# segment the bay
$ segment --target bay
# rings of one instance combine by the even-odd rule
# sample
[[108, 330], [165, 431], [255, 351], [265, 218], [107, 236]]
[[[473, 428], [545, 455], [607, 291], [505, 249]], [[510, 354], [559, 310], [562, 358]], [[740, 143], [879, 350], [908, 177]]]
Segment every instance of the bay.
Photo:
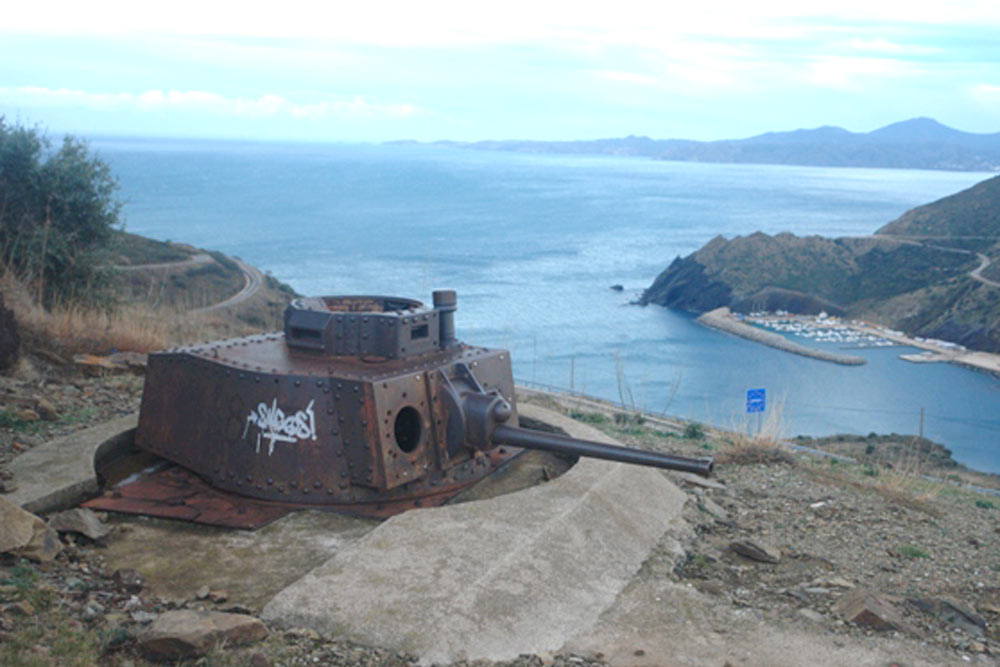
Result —
[[760, 232], [833, 235], [866, 235], [911, 208], [965, 188], [992, 175], [951, 172], [679, 163], [632, 158], [531, 155], [412, 145], [335, 145], [96, 138], [91, 144], [112, 166], [121, 181], [128, 230], [155, 238], [177, 240], [239, 256], [306, 294], [386, 294], [429, 300], [433, 288], [455, 288], [459, 293], [458, 334], [465, 342], [510, 348], [519, 380], [572, 389], [646, 409], [731, 427], [747, 427], [744, 405], [747, 388], [765, 387], [787, 435], [880, 432], [916, 433], [923, 407], [925, 435], [950, 447], [958, 460], [976, 468], [1000, 472], [1000, 383], [990, 376], [953, 366], [912, 364], [898, 359], [908, 348], [883, 348], [855, 351], [868, 359], [866, 366], [845, 367], [785, 353], [700, 327], [688, 313], [628, 305], [676, 256], [691, 253], [719, 233], [728, 237]]

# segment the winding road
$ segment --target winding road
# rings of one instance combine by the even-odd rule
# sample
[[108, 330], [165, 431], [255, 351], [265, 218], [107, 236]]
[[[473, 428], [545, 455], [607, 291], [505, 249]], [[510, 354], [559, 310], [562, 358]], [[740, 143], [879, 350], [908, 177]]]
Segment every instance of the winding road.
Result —
[[[194, 314], [206, 313], [221, 310], [232, 307], [244, 302], [259, 292], [263, 284], [263, 274], [255, 267], [244, 262], [237, 258], [231, 258], [238, 266], [244, 278], [244, 284], [241, 290], [232, 296], [216, 304], [189, 310], [188, 312]], [[158, 270], [171, 271], [208, 264], [217, 261], [206, 253], [197, 253], [187, 259], [174, 262], [169, 262], [149, 264], [116, 266], [116, 268], [123, 271], [154, 271]]]
[[970, 255], [975, 254], [980, 261], [980, 265], [967, 274], [973, 279], [994, 288], [1000, 288], [1000, 282], [992, 280], [981, 275], [986, 268], [991, 265], [992, 260], [984, 254], [979, 252], [946, 246], [934, 245], [925, 242], [926, 239], [978, 239], [997, 240], [993, 237], [973, 236], [908, 236], [881, 234], [874, 234], [871, 238], [882, 239], [891, 239], [903, 243], [927, 247], [943, 251]]

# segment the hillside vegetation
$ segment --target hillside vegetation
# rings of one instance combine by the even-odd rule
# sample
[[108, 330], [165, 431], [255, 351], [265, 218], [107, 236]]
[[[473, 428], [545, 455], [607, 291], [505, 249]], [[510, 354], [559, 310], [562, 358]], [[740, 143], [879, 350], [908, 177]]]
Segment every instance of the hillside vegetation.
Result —
[[[878, 230], [874, 237], [859, 238], [800, 237], [787, 233], [772, 236], [760, 233], [728, 240], [719, 236], [688, 257], [676, 258], [643, 294], [639, 302], [704, 312], [724, 305], [741, 312], [781, 309], [804, 314], [820, 312], [874, 320], [914, 335], [952, 340], [974, 349], [1000, 351], [1000, 288], [969, 275], [980, 266], [982, 256], [1000, 259], [1000, 177], [995, 177], [964, 191], [910, 211]], [[988, 280], [998, 272], [992, 263], [979, 275]]]
[[[295, 292], [267, 275], [253, 281], [249, 290], [251, 269], [220, 253], [145, 238], [123, 231], [117, 180], [107, 164], [91, 152], [86, 142], [66, 136], [57, 149], [40, 129], [6, 122], [0, 115], [0, 371], [15, 364], [21, 346], [63, 359], [74, 353], [107, 354], [114, 351], [144, 352], [174, 344], [280, 328], [283, 310]], [[239, 301], [222, 310], [211, 307], [239, 294]]]

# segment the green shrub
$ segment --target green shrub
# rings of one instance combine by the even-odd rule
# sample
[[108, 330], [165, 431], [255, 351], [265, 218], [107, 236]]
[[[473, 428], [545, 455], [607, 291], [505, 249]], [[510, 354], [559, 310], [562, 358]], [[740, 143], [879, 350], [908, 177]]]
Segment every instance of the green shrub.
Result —
[[690, 422], [685, 426], [684, 433], [684, 437], [691, 440], [702, 440], [705, 436], [705, 428], [701, 423], [695, 422]]
[[920, 558], [929, 558], [930, 554], [926, 551], [914, 545], [901, 545], [898, 549], [899, 554], [904, 557], [913, 559]]

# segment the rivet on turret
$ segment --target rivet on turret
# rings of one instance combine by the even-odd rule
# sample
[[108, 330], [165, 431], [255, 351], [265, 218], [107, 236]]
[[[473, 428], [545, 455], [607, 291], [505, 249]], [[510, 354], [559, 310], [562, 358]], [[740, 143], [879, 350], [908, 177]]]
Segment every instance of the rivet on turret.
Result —
[[270, 477], [266, 480], [268, 485], [273, 485], [274, 481], [272, 477], [271, 479]]
[[318, 489], [321, 488], [322, 485], [320, 481], [315, 481], [313, 485], [314, 487], [314, 488]]

